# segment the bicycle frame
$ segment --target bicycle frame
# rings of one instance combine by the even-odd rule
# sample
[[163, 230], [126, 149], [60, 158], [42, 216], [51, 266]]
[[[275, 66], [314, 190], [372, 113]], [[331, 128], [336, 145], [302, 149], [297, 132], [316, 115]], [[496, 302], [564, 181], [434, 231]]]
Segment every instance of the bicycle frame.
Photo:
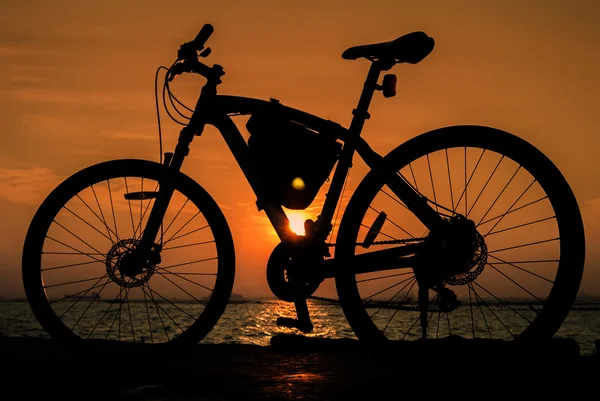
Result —
[[[189, 151], [189, 146], [194, 136], [201, 135], [204, 125], [211, 124], [219, 130], [255, 194], [259, 210], [264, 210], [281, 241], [294, 241], [298, 237], [290, 229], [288, 219], [281, 205], [272, 202], [264, 197], [264, 186], [250, 157], [248, 145], [232, 119], [231, 115], [244, 115], [275, 108], [289, 118], [317, 131], [332, 131], [344, 144], [321, 212], [316, 223], [316, 230], [313, 239], [314, 243], [324, 243], [332, 228], [331, 222], [342, 192], [343, 187], [355, 150], [371, 169], [379, 168], [383, 157], [375, 152], [360, 135], [365, 122], [369, 117], [368, 110], [374, 91], [382, 89], [377, 83], [381, 72], [392, 66], [375, 61], [371, 66], [349, 128], [347, 129], [336, 123], [284, 105], [273, 99], [269, 101], [229, 95], [217, 95], [216, 88], [221, 80], [209, 77], [202, 90], [189, 124], [182, 129], [173, 155], [164, 159], [170, 173], [177, 173]], [[422, 244], [406, 245], [356, 256], [355, 273], [413, 266], [414, 259], [408, 255], [414, 255]], [[431, 232], [444, 229], [443, 220], [411, 186], [399, 175], [395, 175], [388, 184], [392, 190]], [[172, 186], [167, 176], [160, 183], [160, 189], [138, 249], [142, 255], [155, 248], [154, 240], [162, 223], [162, 219], [173, 192]], [[324, 278], [334, 277], [334, 270], [330, 263], [323, 273]], [[374, 261], [379, 266], [373, 269]]]

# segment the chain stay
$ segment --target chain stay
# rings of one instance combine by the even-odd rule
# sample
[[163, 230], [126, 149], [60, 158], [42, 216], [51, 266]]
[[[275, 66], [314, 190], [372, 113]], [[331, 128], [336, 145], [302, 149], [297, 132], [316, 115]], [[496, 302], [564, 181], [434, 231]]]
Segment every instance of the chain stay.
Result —
[[[403, 244], [417, 242], [421, 242], [425, 240], [425, 236], [420, 238], [400, 239], [377, 241], [374, 242], [370, 245], [382, 245]], [[341, 302], [337, 299], [329, 298], [324, 297], [310, 296], [306, 298], [319, 301], [326, 302], [333, 304], [338, 304]], [[397, 309], [408, 310], [418, 310], [418, 307], [400, 307]], [[329, 247], [333, 247], [337, 244], [333, 243], [330, 243], [326, 245]], [[359, 243], [355, 243], [355, 246], [361, 246], [365, 243], [357, 242]]]

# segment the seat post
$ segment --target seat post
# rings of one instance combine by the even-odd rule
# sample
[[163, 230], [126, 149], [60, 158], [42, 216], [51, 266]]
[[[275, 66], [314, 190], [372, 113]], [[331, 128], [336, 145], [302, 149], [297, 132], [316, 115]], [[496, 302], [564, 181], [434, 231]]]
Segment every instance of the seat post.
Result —
[[377, 83], [382, 69], [378, 61], [373, 61], [371, 65], [366, 79], [363, 88], [357, 107], [352, 111], [353, 118], [349, 128], [350, 136], [358, 136], [362, 130], [365, 120], [370, 118], [368, 111], [368, 109], [374, 93], [377, 88]]

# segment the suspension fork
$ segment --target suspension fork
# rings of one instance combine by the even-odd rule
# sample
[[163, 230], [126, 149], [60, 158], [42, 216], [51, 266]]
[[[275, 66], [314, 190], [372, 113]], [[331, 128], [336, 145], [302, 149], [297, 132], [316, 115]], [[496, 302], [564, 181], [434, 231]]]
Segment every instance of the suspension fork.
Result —
[[159, 180], [159, 190], [153, 207], [151, 211], [143, 234], [136, 252], [144, 258], [148, 255], [150, 251], [161, 251], [159, 244], [157, 250], [154, 242], [157, 236], [174, 191], [174, 178], [181, 168], [185, 158], [189, 153], [189, 147], [195, 135], [201, 135], [206, 121], [211, 112], [211, 104], [217, 92], [216, 87], [222, 81], [217, 77], [210, 77], [202, 89], [195, 108], [188, 125], [181, 130], [175, 150], [172, 158], [165, 158], [165, 168]]
[[154, 242], [157, 236], [174, 191], [174, 177], [180, 170], [184, 160], [189, 152], [189, 146], [195, 135], [195, 130], [189, 125], [182, 129], [173, 156], [170, 158], [166, 157], [164, 163], [166, 167], [163, 171], [159, 179], [159, 190], [154, 205], [151, 210], [145, 229], [137, 249], [140, 255], [148, 255], [149, 251], [160, 251], [160, 243], [157, 250]]

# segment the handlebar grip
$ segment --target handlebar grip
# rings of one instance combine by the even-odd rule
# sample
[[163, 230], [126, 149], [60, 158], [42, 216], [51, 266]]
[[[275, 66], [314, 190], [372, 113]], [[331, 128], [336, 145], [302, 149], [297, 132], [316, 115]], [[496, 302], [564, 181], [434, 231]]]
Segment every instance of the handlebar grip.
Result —
[[193, 41], [194, 45], [195, 43], [196, 50], [200, 51], [204, 48], [204, 44], [214, 31], [213, 25], [209, 24], [205, 24], [201, 29]]

